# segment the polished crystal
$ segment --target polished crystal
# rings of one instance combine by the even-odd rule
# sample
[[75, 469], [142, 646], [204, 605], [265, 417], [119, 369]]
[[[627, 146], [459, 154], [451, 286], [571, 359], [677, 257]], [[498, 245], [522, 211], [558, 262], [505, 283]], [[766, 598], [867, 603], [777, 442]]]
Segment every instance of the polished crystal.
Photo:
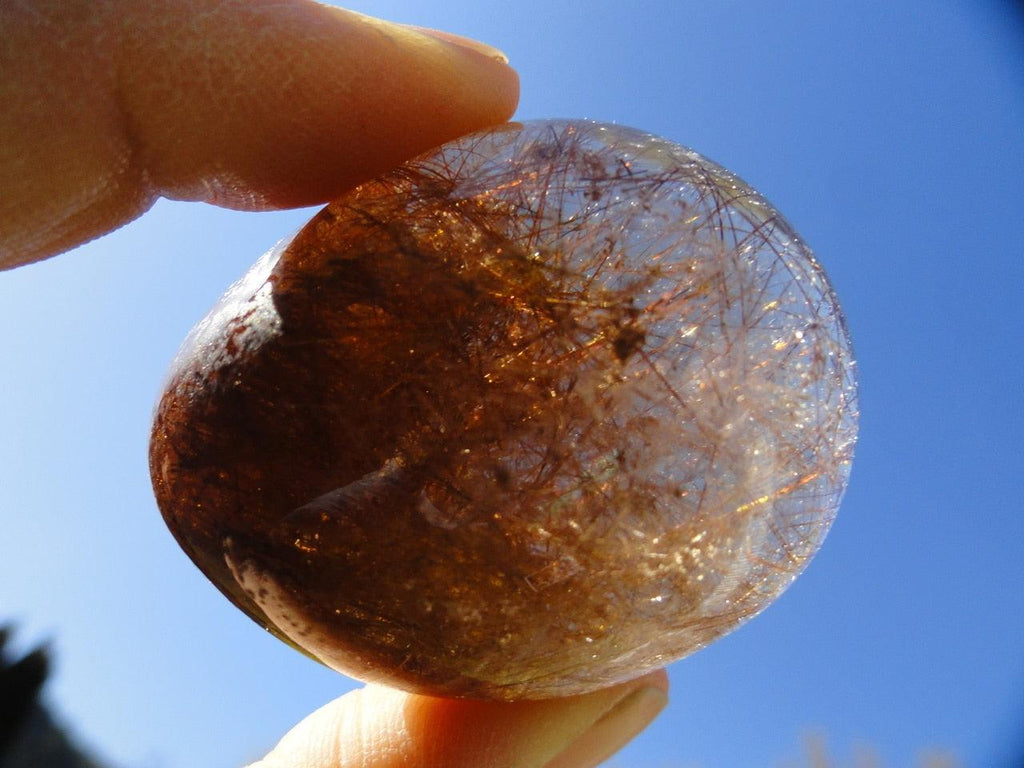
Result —
[[854, 366], [843, 318], [825, 274], [806, 245], [772, 206], [733, 174], [684, 147], [627, 128], [581, 121], [546, 121], [502, 126], [449, 143], [332, 202], [289, 242], [266, 254], [191, 334], [174, 363], [156, 418], [151, 449], [153, 482], [164, 518], [187, 553], [235, 604], [282, 639], [343, 673], [430, 694], [508, 699], [567, 695], [609, 685], [688, 655], [752, 617], [779, 595], [816, 552], [832, 521], [847, 481], [856, 433], [857, 407]]

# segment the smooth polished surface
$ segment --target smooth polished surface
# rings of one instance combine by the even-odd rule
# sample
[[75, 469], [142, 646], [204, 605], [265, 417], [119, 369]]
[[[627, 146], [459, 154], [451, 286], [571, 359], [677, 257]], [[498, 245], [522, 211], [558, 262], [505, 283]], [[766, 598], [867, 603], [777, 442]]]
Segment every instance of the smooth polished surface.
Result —
[[682, 147], [627, 128], [586, 122], [542, 121], [503, 126], [453, 142], [333, 202], [289, 242], [268, 253], [193, 332], [178, 355], [158, 412], [150, 453], [154, 483], [163, 515], [187, 553], [237, 605], [285, 640], [344, 673], [431, 694], [511, 699], [568, 695], [612, 684], [689, 654], [761, 611], [800, 573], [829, 528], [847, 481], [858, 417], [853, 362], [839, 306], [815, 258], [776, 210], [731, 173]]

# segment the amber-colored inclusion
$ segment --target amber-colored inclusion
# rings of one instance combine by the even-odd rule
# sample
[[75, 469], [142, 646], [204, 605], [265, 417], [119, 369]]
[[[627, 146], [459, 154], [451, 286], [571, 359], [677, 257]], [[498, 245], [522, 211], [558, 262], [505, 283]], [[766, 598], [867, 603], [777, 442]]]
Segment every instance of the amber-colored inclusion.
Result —
[[241, 609], [285, 640], [344, 673], [431, 694], [511, 699], [565, 695], [612, 684], [691, 653], [760, 611], [793, 580], [822, 542], [845, 487], [856, 431], [856, 392], [849, 344], [835, 297], [812, 254], [772, 206], [729, 172], [684, 148], [629, 129], [592, 123], [549, 121], [502, 126], [446, 145], [333, 202], [288, 243], [265, 256], [193, 332], [176, 359], [156, 419], [150, 455], [155, 488], [167, 524], [194, 561]]

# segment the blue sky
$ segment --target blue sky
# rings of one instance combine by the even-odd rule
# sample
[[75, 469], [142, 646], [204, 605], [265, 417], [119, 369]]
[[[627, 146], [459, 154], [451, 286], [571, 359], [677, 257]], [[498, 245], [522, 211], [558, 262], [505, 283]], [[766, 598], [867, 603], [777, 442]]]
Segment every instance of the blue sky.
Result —
[[[852, 482], [836, 525], [811, 567], [773, 607], [736, 633], [672, 667], [673, 701], [656, 724], [611, 764], [641, 768], [773, 766], [797, 759], [806, 733], [821, 733], [842, 758], [870, 745], [889, 766], [909, 766], [923, 749], [947, 750], [970, 766], [1009, 768], [1024, 761], [1024, 386], [1024, 213], [1024, 33], [1008, 3], [963, 0], [757, 3], [558, 1], [349, 3], [354, 10], [478, 37], [505, 49], [523, 77], [519, 118], [586, 117], [629, 124], [686, 144], [737, 172], [778, 206], [821, 257], [846, 311], [860, 365], [862, 426]], [[218, 768], [254, 759], [306, 713], [355, 684], [285, 648], [228, 605], [178, 550], [154, 508], [145, 461], [150, 415], [166, 367], [183, 337], [229, 283], [265, 250], [301, 225], [312, 211], [251, 215], [162, 201], [143, 220], [60, 259], [0, 275], [0, 322], [5, 330], [0, 417], [0, 617], [18, 622], [22, 648], [50, 638], [59, 662], [48, 696], [86, 741], [114, 762], [134, 768]]]

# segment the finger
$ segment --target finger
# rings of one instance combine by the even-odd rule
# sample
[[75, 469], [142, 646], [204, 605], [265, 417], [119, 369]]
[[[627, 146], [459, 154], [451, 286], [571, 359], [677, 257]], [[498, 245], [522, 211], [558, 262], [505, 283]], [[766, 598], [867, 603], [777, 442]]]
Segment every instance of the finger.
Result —
[[0, 268], [55, 254], [140, 216], [159, 195], [247, 209], [296, 206], [321, 202], [417, 153], [464, 133], [508, 119], [518, 98], [517, 78], [498, 52], [454, 36], [432, 34], [304, 0], [26, 0], [0, 4], [0, 196]]
[[265, 759], [250, 768], [488, 768], [593, 768], [638, 734], [657, 714], [667, 702], [667, 677], [660, 671], [615, 687], [566, 699], [509, 703], [439, 699], [407, 694], [372, 685], [349, 694], [323, 707], [294, 728]]

